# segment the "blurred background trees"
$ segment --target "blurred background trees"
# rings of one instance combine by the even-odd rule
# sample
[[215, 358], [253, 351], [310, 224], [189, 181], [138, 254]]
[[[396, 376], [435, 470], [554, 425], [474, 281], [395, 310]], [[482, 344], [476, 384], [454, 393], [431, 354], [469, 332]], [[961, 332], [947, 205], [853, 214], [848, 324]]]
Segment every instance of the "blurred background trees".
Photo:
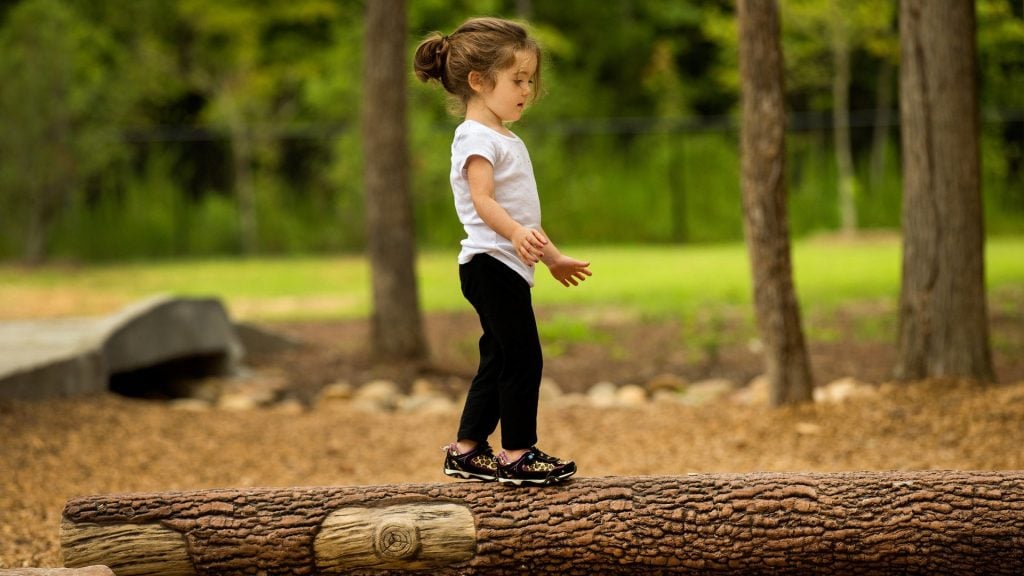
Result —
[[[366, 243], [360, 117], [365, 0], [287, 0], [204, 2], [190, 0], [6, 0], [0, 10], [0, 258], [37, 262], [50, 258], [83, 260], [364, 250]], [[534, 156], [546, 219], [557, 223], [561, 243], [692, 242], [734, 241], [743, 237], [739, 169], [739, 80], [735, 7], [731, 0], [634, 0], [535, 2], [516, 0], [424, 0], [408, 3], [407, 46], [432, 30], [449, 31], [470, 15], [486, 14], [529, 18], [546, 49], [546, 95], [517, 127]], [[796, 234], [899, 227], [901, 174], [895, 90], [899, 56], [895, 3], [883, 1], [787, 0], [780, 1], [785, 70], [790, 228]], [[1024, 226], [1024, 4], [1009, 0], [976, 0], [981, 171], [987, 234], [1020, 233]], [[436, 89], [410, 82], [409, 133], [412, 193], [419, 246], [452, 249], [461, 232], [453, 213], [447, 179], [449, 138], [456, 122]]]

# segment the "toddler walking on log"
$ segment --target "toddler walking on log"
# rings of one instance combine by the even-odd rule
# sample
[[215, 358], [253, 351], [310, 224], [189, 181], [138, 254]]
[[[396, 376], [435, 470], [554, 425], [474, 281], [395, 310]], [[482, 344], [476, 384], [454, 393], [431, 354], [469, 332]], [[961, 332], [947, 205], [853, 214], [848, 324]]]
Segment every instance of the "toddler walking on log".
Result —
[[[567, 287], [576, 286], [591, 274], [589, 263], [562, 254], [542, 228], [539, 197], [527, 146], [505, 125], [520, 119], [527, 105], [535, 100], [540, 90], [542, 51], [521, 24], [495, 18], [475, 18], [466, 22], [447, 37], [434, 32], [416, 48], [414, 67], [417, 77], [423, 81], [436, 80], [452, 96], [464, 120], [456, 129], [451, 151], [451, 182], [456, 210], [466, 234], [458, 260], [462, 293], [478, 313], [483, 332], [479, 342], [480, 362], [463, 409], [456, 441], [445, 448], [444, 474], [454, 477], [506, 483], [543, 485], [563, 481], [576, 473], [576, 463], [551, 456], [537, 449], [537, 415], [543, 358], [531, 297], [535, 263], [544, 262], [553, 277]], [[487, 441], [500, 424], [502, 451], [496, 456]]]

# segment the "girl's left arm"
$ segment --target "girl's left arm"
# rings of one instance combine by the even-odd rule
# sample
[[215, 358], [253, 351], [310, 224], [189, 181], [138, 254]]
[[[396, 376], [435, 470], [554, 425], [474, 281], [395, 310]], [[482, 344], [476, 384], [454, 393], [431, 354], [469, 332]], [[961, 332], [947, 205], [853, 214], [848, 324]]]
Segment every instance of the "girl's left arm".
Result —
[[553, 277], [565, 286], [577, 286], [593, 273], [589, 269], [590, 263], [570, 257], [561, 253], [544, 230], [540, 230], [549, 240], [544, 250], [541, 260], [547, 266]]

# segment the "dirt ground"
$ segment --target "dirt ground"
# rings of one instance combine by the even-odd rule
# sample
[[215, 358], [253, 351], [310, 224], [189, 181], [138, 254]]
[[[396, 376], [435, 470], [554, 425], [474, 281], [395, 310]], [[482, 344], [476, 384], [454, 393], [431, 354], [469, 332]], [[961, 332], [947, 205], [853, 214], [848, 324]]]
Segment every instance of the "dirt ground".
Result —
[[[222, 487], [369, 484], [448, 481], [440, 472], [442, 453], [437, 449], [452, 439], [459, 412], [370, 412], [348, 405], [317, 405], [316, 399], [323, 386], [341, 381], [355, 384], [386, 377], [407, 388], [415, 378], [427, 378], [457, 396], [473, 373], [478, 326], [472, 314], [436, 314], [426, 319], [433, 359], [427, 366], [406, 366], [375, 362], [367, 353], [368, 328], [365, 321], [294, 323], [271, 327], [306, 342], [302, 348], [273, 356], [250, 359], [254, 372], [282, 378], [292, 403], [247, 411], [186, 411], [172, 408], [167, 402], [109, 395], [90, 399], [32, 402], [0, 401], [0, 567], [59, 566], [58, 529], [62, 507], [68, 497], [94, 493], [162, 491]], [[597, 408], [582, 404], [541, 405], [540, 448], [576, 460], [584, 476], [704, 473], [708, 472], [951, 469], [1024, 469], [1024, 317], [996, 314], [993, 320], [995, 364], [1001, 384], [987, 387], [958, 382], [886, 383], [894, 362], [894, 348], [888, 341], [843, 339], [848, 318], [840, 312], [824, 332], [841, 335], [812, 342], [812, 365], [819, 384], [848, 376], [876, 385], [872, 394], [839, 403], [779, 409], [725, 399], [698, 406], [669, 402], [632, 407]], [[583, 392], [598, 381], [642, 384], [656, 375], [670, 373], [692, 382], [708, 378], [727, 378], [742, 386], [762, 371], [760, 355], [739, 324], [723, 329], [737, 338], [690, 340], [704, 330], [670, 321], [606, 314], [588, 319], [590, 334], [546, 338], [546, 375], [566, 392]], [[539, 321], [557, 324], [566, 311], [541, 311]], [[862, 318], [871, 312], [851, 311]]]

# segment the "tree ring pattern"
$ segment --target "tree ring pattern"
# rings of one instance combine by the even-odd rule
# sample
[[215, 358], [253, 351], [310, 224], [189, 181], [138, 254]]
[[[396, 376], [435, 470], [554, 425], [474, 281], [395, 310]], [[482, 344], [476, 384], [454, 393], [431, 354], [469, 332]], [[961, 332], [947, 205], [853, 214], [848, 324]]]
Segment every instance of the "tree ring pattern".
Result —
[[420, 548], [420, 542], [418, 530], [413, 523], [406, 521], [391, 519], [381, 523], [377, 528], [374, 535], [374, 551], [381, 560], [398, 561], [409, 560], [416, 556]]

